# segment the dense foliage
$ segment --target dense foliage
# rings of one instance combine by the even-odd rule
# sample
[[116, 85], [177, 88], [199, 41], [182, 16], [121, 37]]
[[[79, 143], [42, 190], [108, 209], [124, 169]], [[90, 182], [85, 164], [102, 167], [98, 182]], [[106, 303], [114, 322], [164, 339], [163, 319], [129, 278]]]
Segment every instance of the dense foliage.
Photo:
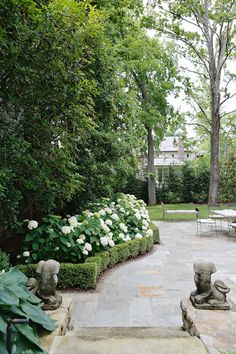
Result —
[[41, 260], [54, 259], [64, 262], [71, 262], [76, 263], [84, 261], [88, 255], [91, 256], [103, 250], [108, 250], [117, 244], [136, 239], [153, 236], [153, 232], [149, 227], [149, 218], [148, 213], [142, 200], [137, 200], [134, 196], [121, 194], [115, 203], [108, 198], [103, 198], [97, 202], [90, 205], [90, 210], [83, 211], [82, 215], [71, 216], [63, 219], [61, 216], [50, 215], [42, 218], [40, 224], [34, 220], [23, 222], [27, 230], [25, 237], [24, 251], [22, 255], [18, 255], [18, 259], [23, 260], [27, 263], [37, 262]]
[[40, 354], [45, 352], [40, 347], [38, 343], [38, 338], [35, 325], [40, 326], [48, 331], [54, 331], [56, 327], [54, 322], [49, 317], [41, 308], [41, 300], [31, 293], [26, 286], [28, 279], [21, 271], [16, 268], [12, 268], [10, 271], [0, 275], [0, 311], [1, 315], [0, 320], [0, 350], [1, 354], [7, 354], [6, 345], [6, 338], [7, 318], [20, 318], [29, 320], [29, 324], [14, 325], [13, 330], [13, 351], [15, 354], [19, 354], [29, 350], [34, 353]]
[[100, 196], [111, 196], [113, 192], [125, 185], [126, 178], [134, 172], [137, 141], [134, 137], [139, 124], [133, 124], [135, 113], [135, 107], [131, 107], [117, 76], [118, 65], [113, 52], [112, 43], [115, 37], [107, 29], [115, 25], [116, 19], [112, 22], [106, 14], [107, 8], [94, 9], [90, 1], [60, 0], [40, 2], [33, 0], [4, 0], [1, 5], [0, 16], [0, 113], [2, 118], [0, 122], [0, 154], [1, 158], [0, 173], [0, 219], [2, 228], [13, 227], [16, 222], [24, 218], [37, 218], [46, 213], [61, 210], [69, 201], [71, 210], [77, 205]]

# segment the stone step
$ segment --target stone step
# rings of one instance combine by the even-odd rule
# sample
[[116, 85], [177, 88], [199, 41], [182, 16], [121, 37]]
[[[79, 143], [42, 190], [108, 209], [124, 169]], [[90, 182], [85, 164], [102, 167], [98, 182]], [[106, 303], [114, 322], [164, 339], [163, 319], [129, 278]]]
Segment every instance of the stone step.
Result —
[[169, 338], [190, 337], [189, 333], [180, 329], [179, 327], [164, 327], [158, 326], [160, 327], [88, 327], [84, 327], [76, 328], [76, 330], [68, 331], [66, 335], [69, 336], [73, 336], [83, 338], [102, 338], [121, 337], [144, 338]]
[[177, 329], [163, 328], [157, 327], [159, 328], [82, 328], [79, 330], [69, 332], [64, 336], [59, 336], [55, 337], [53, 344], [50, 350], [49, 354], [137, 354], [138, 351], [141, 354], [205, 354], [207, 353], [201, 341], [197, 338]]

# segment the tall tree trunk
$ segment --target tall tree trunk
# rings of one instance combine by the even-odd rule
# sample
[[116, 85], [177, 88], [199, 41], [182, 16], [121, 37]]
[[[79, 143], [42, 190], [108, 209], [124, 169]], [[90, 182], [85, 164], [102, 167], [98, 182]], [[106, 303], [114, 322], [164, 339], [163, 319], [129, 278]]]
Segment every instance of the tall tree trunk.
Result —
[[215, 81], [211, 87], [212, 98], [211, 105], [211, 149], [210, 172], [210, 182], [209, 187], [208, 204], [216, 204], [218, 201], [219, 176], [219, 146], [220, 124], [220, 116], [219, 112], [220, 100], [220, 89], [219, 82]]
[[[145, 126], [147, 131], [148, 137], [147, 135], [148, 149], [148, 159], [147, 170], [148, 192], [148, 205], [155, 205], [156, 203], [156, 181], [155, 177], [154, 156], [154, 148], [153, 129], [149, 126]], [[138, 76], [133, 71], [133, 75], [136, 82], [140, 90], [142, 96], [143, 104], [147, 104], [149, 100], [148, 93], [146, 87], [145, 82], [141, 80], [139, 80]]]
[[148, 188], [148, 205], [155, 205], [156, 203], [156, 181], [155, 176], [154, 157], [154, 147], [153, 132], [151, 127], [147, 128], [148, 136], [148, 166], [147, 170]]

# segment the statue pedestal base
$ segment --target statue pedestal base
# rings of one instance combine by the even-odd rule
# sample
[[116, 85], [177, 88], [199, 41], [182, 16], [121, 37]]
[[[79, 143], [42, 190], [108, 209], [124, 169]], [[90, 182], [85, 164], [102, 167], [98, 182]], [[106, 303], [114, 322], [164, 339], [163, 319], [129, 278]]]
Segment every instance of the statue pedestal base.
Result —
[[182, 312], [183, 325], [183, 329], [190, 333], [191, 335], [196, 336], [200, 338], [210, 354], [215, 354], [220, 352], [218, 351], [227, 352], [236, 352], [236, 304], [229, 300], [230, 306], [230, 310], [216, 310], [212, 311], [212, 308], [203, 310], [195, 308], [189, 298], [185, 298], [181, 300], [180, 305]]
[[229, 310], [230, 308], [230, 304], [228, 302], [222, 303], [216, 303], [218, 304], [212, 303], [207, 303], [199, 304], [195, 302], [194, 298], [191, 294], [190, 299], [193, 305], [196, 309], [211, 310]]
[[70, 321], [72, 313], [72, 302], [71, 298], [63, 296], [61, 306], [57, 309], [53, 311], [46, 311], [46, 312], [52, 319], [56, 321], [57, 327], [55, 331], [51, 333], [49, 333], [46, 331], [41, 330], [40, 334], [39, 335], [39, 343], [41, 347], [46, 351], [44, 352], [49, 352], [52, 345], [53, 341], [56, 336], [64, 336], [66, 333], [70, 324]]

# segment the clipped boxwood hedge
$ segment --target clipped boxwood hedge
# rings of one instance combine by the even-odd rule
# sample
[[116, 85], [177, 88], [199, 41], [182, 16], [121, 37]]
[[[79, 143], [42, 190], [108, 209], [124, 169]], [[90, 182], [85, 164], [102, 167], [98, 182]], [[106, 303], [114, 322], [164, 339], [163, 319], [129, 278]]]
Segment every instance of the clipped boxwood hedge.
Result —
[[[157, 237], [153, 235], [152, 237], [144, 237], [146, 238], [132, 240], [121, 244], [116, 245], [108, 251], [98, 253], [92, 257], [88, 257], [84, 263], [79, 264], [61, 263], [60, 267], [60, 271], [58, 275], [58, 288], [65, 288], [78, 287], [86, 289], [96, 288], [97, 279], [100, 274], [106, 270], [108, 266], [111, 267], [120, 262], [123, 262], [130, 258], [134, 258], [141, 254], [142, 255], [149, 251], [153, 248], [153, 244], [156, 243]], [[29, 264], [27, 265], [18, 265], [18, 268], [29, 278], [33, 277], [37, 279], [36, 264]], [[157, 229], [156, 236], [159, 230], [154, 226]]]
[[157, 226], [151, 222], [149, 226], [149, 227], [153, 232], [153, 234], [154, 244], [158, 244], [160, 243], [159, 230]]
[[95, 256], [99, 256], [101, 259], [101, 271], [103, 272], [107, 269], [110, 262], [110, 255], [108, 251], [104, 251], [102, 252], [96, 253]]
[[[58, 275], [58, 288], [80, 287], [85, 289], [94, 288], [96, 287], [98, 271], [97, 263], [93, 262], [88, 262], [80, 264], [60, 263], [60, 271]], [[27, 265], [18, 265], [18, 268], [29, 278], [33, 277], [36, 278], [38, 277], [36, 270], [37, 265], [33, 264]]]

